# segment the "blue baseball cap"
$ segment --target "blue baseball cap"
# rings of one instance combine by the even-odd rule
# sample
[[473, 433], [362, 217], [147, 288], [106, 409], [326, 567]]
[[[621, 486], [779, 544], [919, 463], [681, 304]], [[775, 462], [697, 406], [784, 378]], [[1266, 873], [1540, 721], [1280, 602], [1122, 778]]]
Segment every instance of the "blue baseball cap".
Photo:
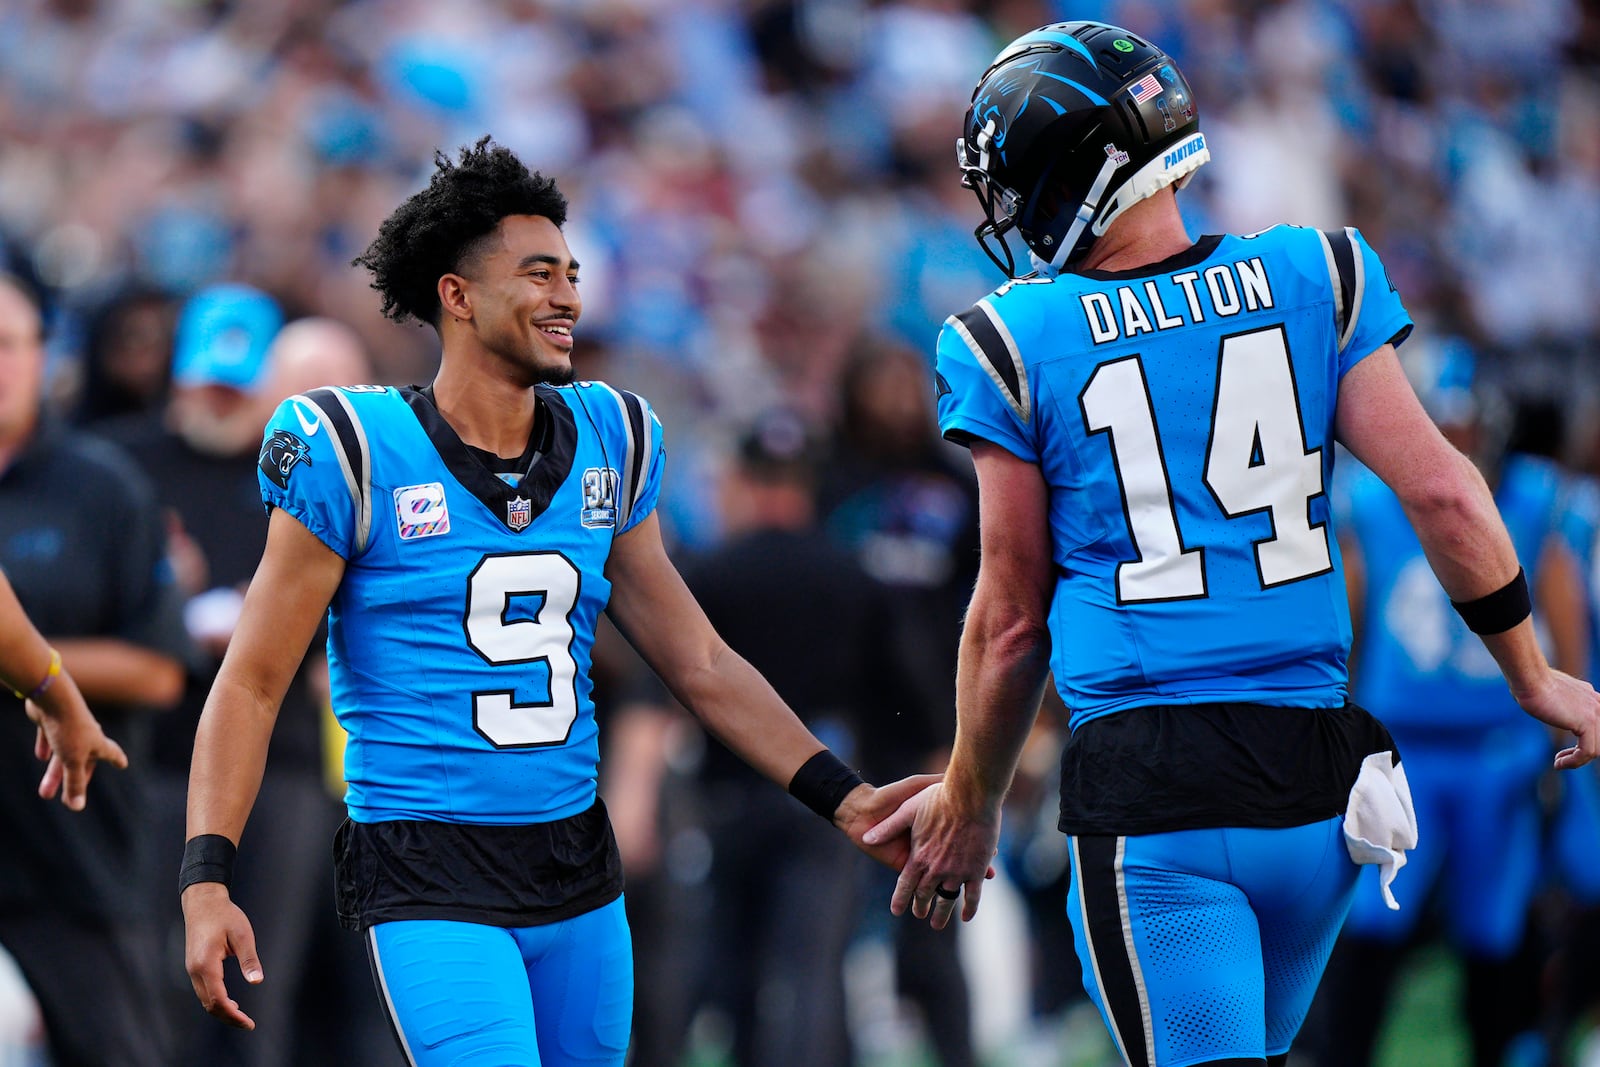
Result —
[[197, 292], [184, 306], [177, 325], [173, 370], [174, 383], [183, 386], [221, 385], [250, 392], [263, 376], [268, 348], [283, 324], [283, 313], [272, 296], [247, 285], [231, 283], [211, 286]]

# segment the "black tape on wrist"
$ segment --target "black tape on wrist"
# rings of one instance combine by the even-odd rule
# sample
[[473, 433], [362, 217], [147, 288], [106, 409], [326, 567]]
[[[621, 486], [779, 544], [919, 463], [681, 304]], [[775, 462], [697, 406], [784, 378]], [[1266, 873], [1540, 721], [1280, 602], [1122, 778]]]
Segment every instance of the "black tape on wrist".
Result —
[[217, 882], [226, 886], [230, 885], [237, 848], [226, 836], [214, 834], [203, 834], [186, 841], [179, 879], [179, 890], [180, 894], [191, 885], [204, 882]]
[[1524, 570], [1520, 568], [1517, 574], [1505, 587], [1466, 603], [1452, 601], [1452, 605], [1473, 632], [1480, 635], [1492, 635], [1506, 632], [1531, 615], [1531, 599]]
[[788, 786], [789, 793], [819, 815], [831, 823], [838, 808], [846, 796], [858, 786], [864, 783], [860, 775], [841, 761], [829, 749], [823, 749], [807, 760], [795, 774]]

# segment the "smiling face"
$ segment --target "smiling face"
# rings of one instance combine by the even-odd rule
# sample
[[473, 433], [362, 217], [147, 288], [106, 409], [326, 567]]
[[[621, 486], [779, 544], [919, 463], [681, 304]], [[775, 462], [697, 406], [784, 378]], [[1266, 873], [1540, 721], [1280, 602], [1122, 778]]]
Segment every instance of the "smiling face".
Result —
[[465, 328], [475, 344], [525, 386], [543, 383], [564, 384], [572, 380], [572, 333], [583, 304], [577, 288], [578, 267], [558, 226], [543, 216], [516, 215], [503, 218], [496, 230], [462, 265], [462, 273], [444, 275], [438, 284], [443, 320]]

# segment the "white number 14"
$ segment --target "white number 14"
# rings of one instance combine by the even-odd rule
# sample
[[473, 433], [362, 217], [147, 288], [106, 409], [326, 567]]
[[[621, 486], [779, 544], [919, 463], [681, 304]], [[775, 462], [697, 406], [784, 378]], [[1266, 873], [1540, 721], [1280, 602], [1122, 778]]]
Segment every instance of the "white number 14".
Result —
[[[1297, 390], [1283, 330], [1277, 327], [1227, 337], [1221, 344], [1216, 395], [1203, 480], [1223, 513], [1230, 518], [1266, 511], [1272, 520], [1272, 535], [1254, 543], [1255, 557], [1263, 589], [1327, 572], [1332, 567], [1326, 529], [1310, 522], [1309, 501], [1324, 492], [1321, 449], [1306, 450]], [[1079, 398], [1087, 430], [1109, 436], [1137, 559], [1120, 563], [1117, 573], [1119, 602], [1143, 602], [1199, 598], [1207, 595], [1203, 548], [1183, 546], [1148, 387], [1140, 357], [1131, 356], [1098, 366]]]

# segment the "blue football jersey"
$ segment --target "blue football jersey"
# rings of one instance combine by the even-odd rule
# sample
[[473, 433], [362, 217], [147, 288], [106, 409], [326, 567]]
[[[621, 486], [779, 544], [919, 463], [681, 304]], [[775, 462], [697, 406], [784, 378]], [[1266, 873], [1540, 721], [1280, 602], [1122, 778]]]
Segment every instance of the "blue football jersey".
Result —
[[937, 346], [940, 429], [953, 441], [987, 440], [1040, 467], [1049, 488], [1049, 518], [1058, 577], [1050, 613], [1052, 668], [1075, 727], [1092, 718], [1140, 705], [1239, 702], [1329, 708], [1344, 702], [1350, 630], [1337, 546], [1328, 529], [1336, 393], [1343, 373], [1386, 342], [1401, 342], [1412, 324], [1376, 255], [1354, 229], [1327, 232], [1282, 225], [1251, 236], [1210, 236], [1166, 261], [1125, 272], [1094, 271], [1010, 282], [946, 323]]
[[[1355, 699], [1394, 730], [1475, 731], [1499, 725], [1541, 734], [1545, 727], [1522, 713], [1510, 694], [1495, 660], [1456, 612], [1431, 569], [1397, 496], [1372, 473], [1356, 464], [1349, 482], [1348, 516], [1340, 515], [1341, 529], [1361, 546], [1364, 574], [1364, 630], [1355, 681]], [[1495, 501], [1531, 585], [1537, 583], [1539, 561], [1547, 539], [1560, 533], [1562, 478], [1555, 464], [1530, 456], [1511, 456], [1504, 463], [1495, 487]]]
[[614, 537], [641, 522], [656, 507], [664, 460], [660, 425], [643, 399], [588, 381], [563, 388], [538, 387], [537, 457], [522, 477], [502, 478], [478, 460], [439, 414], [426, 391], [369, 386], [318, 390], [283, 401], [267, 428], [258, 475], [265, 505], [285, 509], [348, 563], [329, 610], [328, 652], [334, 713], [350, 735], [345, 758], [348, 812], [358, 823], [405, 819], [508, 825], [556, 820], [582, 812], [594, 803], [598, 750], [589, 676], [595, 625], [610, 596], [604, 570]]

